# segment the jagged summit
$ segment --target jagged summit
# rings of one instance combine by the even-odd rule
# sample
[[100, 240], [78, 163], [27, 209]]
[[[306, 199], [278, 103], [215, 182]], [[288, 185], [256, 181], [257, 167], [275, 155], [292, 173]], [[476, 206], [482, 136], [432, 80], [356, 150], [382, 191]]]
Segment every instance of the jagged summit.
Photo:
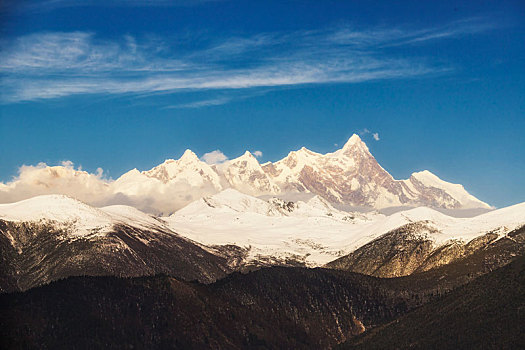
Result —
[[261, 166], [255, 156], [251, 152], [247, 151], [241, 156], [231, 160], [218, 167], [217, 168], [218, 172], [225, 178], [229, 186], [248, 194], [253, 195], [273, 194], [281, 192], [279, 188]]
[[340, 151], [347, 156], [350, 155], [357, 150], [363, 151], [369, 154], [369, 150], [367, 146], [357, 134], [353, 134], [345, 144]]
[[356, 134], [354, 133], [348, 140], [343, 147], [344, 148], [350, 147], [356, 144], [364, 144], [364, 143], [360, 137]]
[[224, 168], [224, 165], [231, 164], [238, 162], [244, 162], [242, 161], [248, 162], [252, 164], [255, 164], [260, 165], [258, 161], [254, 155], [249, 151], [245, 151], [242, 155], [236, 158], [225, 161], [221, 167], [222, 168]]
[[192, 150], [188, 149], [186, 149], [182, 156], [179, 160], [179, 162], [188, 161], [200, 161], [198, 157]]

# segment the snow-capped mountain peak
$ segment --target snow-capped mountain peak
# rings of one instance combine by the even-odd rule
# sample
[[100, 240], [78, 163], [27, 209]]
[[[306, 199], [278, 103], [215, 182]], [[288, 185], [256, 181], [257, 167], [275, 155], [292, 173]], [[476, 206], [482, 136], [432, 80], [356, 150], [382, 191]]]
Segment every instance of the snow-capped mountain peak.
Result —
[[368, 158], [373, 158], [367, 146], [361, 139], [358, 135], [354, 134], [348, 141], [340, 150], [335, 152], [338, 156], [344, 156], [349, 158], [358, 160], [361, 158], [367, 159]]
[[208, 164], [200, 160], [194, 152], [188, 149], [184, 153], [180, 159], [176, 160], [170, 159], [148, 171], [143, 172], [143, 174], [149, 177], [158, 179], [165, 183], [184, 183], [194, 187], [209, 186], [216, 189], [217, 191], [222, 189], [220, 178], [216, 171]]
[[42, 195], [14, 203], [0, 204], [0, 220], [19, 222], [27, 222], [41, 224], [47, 224], [62, 228], [66, 231], [69, 236], [76, 237], [90, 235], [103, 235], [112, 229], [115, 224], [122, 224], [152, 230], [166, 230], [162, 223], [156, 219], [130, 206], [117, 205], [101, 208], [97, 208], [65, 195]]
[[[165, 179], [164, 171], [168, 173], [167, 178], [179, 177], [182, 172], [187, 173], [191, 167], [193, 173], [205, 177], [207, 183], [214, 183], [217, 190], [230, 187], [251, 195], [276, 194], [291, 192], [309, 192], [320, 196], [329, 202], [380, 208], [396, 206], [424, 206], [450, 208], [490, 208], [487, 204], [480, 201], [466, 192], [462, 186], [448, 183], [427, 171], [416, 173], [408, 180], [396, 180], [384, 169], [380, 166], [358, 134], [353, 134], [342, 148], [332, 153], [323, 154], [314, 152], [304, 147], [290, 153], [282, 159], [273, 163], [267, 163], [262, 167], [254, 156], [248, 151], [239, 157], [228, 161], [212, 168], [200, 161], [194, 153], [187, 149], [182, 158], [177, 161], [164, 165], [164, 169], [157, 169], [156, 178]], [[199, 184], [194, 180], [191, 184]], [[223, 184], [222, 188], [216, 184]]]
[[427, 197], [436, 199], [440, 198], [445, 205], [445, 207], [454, 208], [460, 207], [465, 209], [470, 208], [483, 208], [490, 209], [492, 207], [486, 203], [479, 200], [467, 192], [462, 185], [448, 182], [442, 180], [434, 174], [427, 170], [413, 173], [409, 179], [404, 181], [410, 188], [423, 193]]
[[364, 148], [367, 150], [368, 150], [367, 146], [357, 134], [353, 134], [348, 140], [345, 144], [342, 149], [345, 150], [347, 150], [353, 147], [357, 147]]
[[188, 149], [187, 148], [181, 157], [178, 161], [179, 164], [188, 163], [202, 162], [198, 157], [192, 150]]
[[25, 200], [13, 203], [5, 204], [0, 204], [0, 219], [9, 221], [22, 222], [38, 222], [57, 223], [68, 226], [71, 235], [77, 235], [81, 236], [89, 233], [95, 229], [104, 229], [109, 228], [112, 224], [112, 220], [110, 215], [99, 209], [90, 206], [82, 202], [68, 196], [62, 195], [41, 195]]
[[363, 143], [362, 139], [356, 134], [354, 133], [348, 140], [345, 146], [350, 146], [354, 144], [361, 143]]
[[249, 151], [245, 151], [245, 153], [240, 157], [246, 158], [250, 158], [251, 160], [251, 158], [255, 159], [255, 158], [251, 152]]
[[247, 150], [243, 155], [227, 162], [217, 167], [217, 168], [226, 179], [231, 187], [235, 188], [241, 191], [252, 195], [273, 194], [281, 192], [279, 188], [263, 169], [255, 157]]
[[182, 172], [188, 168], [198, 168], [203, 167], [208, 164], [201, 161], [195, 153], [188, 148], [178, 160], [170, 159], [165, 160], [163, 163], [155, 167], [148, 171], [142, 172], [147, 176], [157, 178], [163, 182], [167, 182], [175, 178]]

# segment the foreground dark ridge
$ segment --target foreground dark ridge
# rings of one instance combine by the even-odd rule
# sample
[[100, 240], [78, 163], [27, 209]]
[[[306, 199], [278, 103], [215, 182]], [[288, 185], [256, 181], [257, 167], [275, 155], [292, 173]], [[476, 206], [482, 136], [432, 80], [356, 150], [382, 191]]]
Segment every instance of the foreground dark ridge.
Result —
[[[507, 268], [496, 270], [446, 296], [448, 288], [464, 280], [450, 271], [441, 270], [440, 276], [423, 273], [400, 278], [384, 279], [347, 272], [322, 269], [287, 268], [267, 268], [246, 274], [235, 273], [210, 285], [182, 281], [168, 276], [129, 278], [105, 277], [73, 277], [20, 293], [13, 293], [0, 296], [0, 330], [1, 348], [119, 348], [209, 348], [222, 349], [261, 348], [278, 349], [282, 348], [311, 349], [330, 348], [366, 332], [360, 343], [346, 343], [366, 348], [375, 346], [374, 330], [395, 320], [401, 322], [409, 322], [402, 331], [409, 332], [411, 325], [425, 319], [418, 333], [424, 346], [435, 339], [458, 334], [441, 324], [448, 321], [458, 330], [467, 328], [465, 344], [476, 344], [486, 331], [485, 322], [492, 333], [490, 348], [514, 345], [520, 338], [522, 315], [515, 310], [523, 310], [524, 257]], [[459, 314], [455, 311], [466, 313], [481, 303], [486, 303], [490, 319], [483, 312], [478, 315], [477, 323], [467, 316]], [[453, 339], [440, 348], [455, 348]], [[439, 325], [426, 335], [425, 329], [433, 327], [435, 321]], [[376, 344], [385, 344], [389, 338], [380, 338]], [[507, 337], [498, 342], [498, 334]], [[423, 305], [440, 297], [439, 301]], [[406, 344], [400, 343], [399, 348], [404, 348]]]
[[504, 349], [525, 349], [525, 257], [520, 257], [512, 263], [493, 272], [485, 275], [437, 300], [428, 303], [384, 326], [378, 327], [342, 345], [341, 349]]
[[20, 293], [13, 293], [0, 296], [0, 336], [3, 348], [95, 348], [229, 348], [233, 349], [250, 348], [329, 348], [362, 332], [366, 329], [391, 321], [433, 296], [407, 290], [404, 284], [398, 285], [395, 280], [385, 280], [353, 273], [320, 269], [286, 268], [272, 267], [245, 274], [236, 273], [211, 285], [187, 282], [165, 276], [130, 278], [104, 277], [73, 277]]

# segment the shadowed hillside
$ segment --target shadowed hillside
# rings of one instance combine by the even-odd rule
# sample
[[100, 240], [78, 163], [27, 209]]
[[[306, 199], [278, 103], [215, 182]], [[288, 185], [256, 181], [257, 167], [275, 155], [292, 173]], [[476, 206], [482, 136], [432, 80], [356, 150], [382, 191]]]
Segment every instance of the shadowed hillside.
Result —
[[[454, 343], [475, 345], [482, 341], [478, 338], [490, 329], [490, 348], [519, 343], [523, 307], [524, 258], [520, 259], [509, 266], [492, 272], [471, 283], [450, 292], [455, 287], [475, 277], [469, 267], [477, 268], [472, 254], [462, 267], [455, 264], [402, 278], [384, 279], [337, 270], [273, 267], [244, 274], [235, 273], [212, 284], [189, 282], [166, 276], [131, 278], [103, 277], [73, 277], [21, 293], [17, 292], [0, 296], [0, 336], [3, 348], [70, 348], [73, 343], [76, 348], [184, 348], [242, 349], [246, 348], [277, 349], [281, 348], [310, 349], [330, 348], [365, 332], [358, 345], [362, 348], [383, 347], [390, 342], [390, 335], [381, 336], [385, 332], [399, 333], [399, 348], [404, 348], [413, 343], [404, 343], [404, 339], [413, 339], [415, 345], [425, 347], [435, 341], [442, 342], [444, 348], [453, 348]], [[400, 336], [411, 332], [415, 331], [412, 338]]]
[[421, 298], [397, 289], [390, 281], [352, 273], [320, 269], [282, 268], [275, 267], [244, 274], [236, 273], [211, 285], [186, 282], [167, 276], [132, 278], [100, 277], [74, 277], [21, 293], [13, 293], [0, 296], [0, 334], [4, 348], [67, 348], [72, 344], [82, 348], [205, 348], [327, 348], [361, 333], [366, 328], [382, 324], [400, 316], [421, 303]]
[[508, 265], [491, 273], [487, 274], [439, 299], [429, 303], [384, 326], [376, 328], [342, 345], [343, 349], [507, 349], [525, 349], [525, 257], [521, 257]]

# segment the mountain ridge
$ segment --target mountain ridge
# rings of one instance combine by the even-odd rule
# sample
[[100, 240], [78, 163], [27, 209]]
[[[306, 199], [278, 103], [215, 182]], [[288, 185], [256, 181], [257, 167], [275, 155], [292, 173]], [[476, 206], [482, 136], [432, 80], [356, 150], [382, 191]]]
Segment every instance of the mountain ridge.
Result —
[[[284, 266], [322, 266], [349, 254], [361, 254], [360, 250], [375, 252], [379, 246], [374, 240], [381, 239], [390, 247], [388, 240], [398, 229], [401, 239], [395, 252], [389, 253], [389, 273], [398, 276], [416, 271], [422, 260], [402, 253], [420, 245], [422, 239], [427, 267], [439, 266], [472, 251], [482, 249], [486, 245], [469, 243], [484, 235], [491, 235], [489, 242], [503, 238], [515, 228], [525, 224], [524, 203], [490, 212], [473, 218], [453, 218], [429, 208], [420, 207], [386, 216], [377, 212], [363, 213], [339, 211], [318, 194], [304, 201], [291, 202], [275, 198], [265, 200], [247, 195], [231, 188], [198, 200], [168, 217], [153, 217], [131, 206], [117, 205], [96, 208], [70, 197], [62, 195], [44, 195], [13, 203], [0, 205], [0, 259], [6, 263], [0, 273], [1, 290], [23, 289], [64, 276], [75, 275], [87, 271], [91, 274], [140, 275], [166, 271], [187, 278], [198, 278], [203, 281], [211, 281], [232, 271], [277, 265]], [[414, 267], [405, 271], [397, 267], [398, 262], [412, 258]], [[198, 261], [205, 268], [191, 271], [183, 266], [192, 261]], [[346, 264], [358, 272], [374, 274], [374, 270], [364, 269]], [[373, 266], [377, 259], [367, 258], [368, 266]], [[384, 256], [388, 249], [372, 255]], [[404, 227], [411, 227], [405, 236]], [[450, 245], [458, 248], [444, 249]], [[440, 252], [436, 259], [433, 252]]]
[[0, 183], [0, 202], [13, 202], [34, 195], [56, 193], [67, 194], [96, 206], [123, 204], [134, 206], [143, 211], [158, 214], [170, 214], [189, 203], [202, 197], [212, 195], [228, 188], [233, 188], [252, 196], [283, 195], [290, 193], [318, 195], [331, 203], [359, 207], [381, 209], [402, 206], [425, 206], [447, 209], [491, 209], [492, 207], [469, 194], [462, 185], [446, 182], [426, 170], [413, 173], [407, 180], [396, 180], [376, 160], [360, 137], [354, 133], [341, 149], [325, 154], [318, 153], [303, 147], [274, 162], [259, 163], [256, 157], [248, 151], [238, 157], [219, 164], [207, 164], [188, 148], [179, 159], [168, 159], [149, 170], [141, 171], [133, 169], [123, 174], [115, 180], [103, 178], [102, 173], [92, 174], [72, 167], [70, 163], [52, 167], [41, 165], [34, 167], [26, 167], [28, 174], [24, 173], [8, 184]]

